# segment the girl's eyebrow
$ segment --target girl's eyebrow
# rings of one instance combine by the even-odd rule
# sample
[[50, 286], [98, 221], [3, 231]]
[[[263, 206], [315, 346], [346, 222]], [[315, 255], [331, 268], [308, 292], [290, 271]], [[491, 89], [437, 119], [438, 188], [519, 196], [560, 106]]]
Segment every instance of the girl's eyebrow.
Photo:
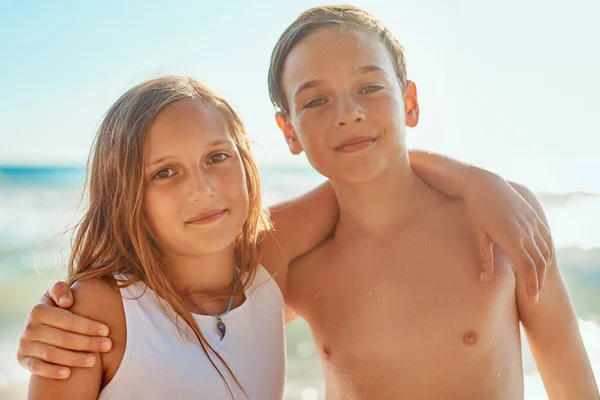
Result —
[[[230, 141], [232, 140], [222, 139], [217, 139], [208, 143], [207, 147], [214, 147], [223, 144], [234, 144]], [[149, 167], [167, 160], [171, 159], [175, 159], [176, 157], [170, 155], [166, 155], [166, 156], [159, 157], [159, 158], [151, 162], [146, 164], [147, 167]]]
[[234, 144], [230, 141], [232, 140], [224, 139], [217, 139], [208, 143], [207, 147], [214, 147], [223, 144]]
[[152, 166], [156, 164], [160, 163], [169, 159], [176, 158], [168, 155], [159, 158], [150, 163], [147, 163], [146, 166]]

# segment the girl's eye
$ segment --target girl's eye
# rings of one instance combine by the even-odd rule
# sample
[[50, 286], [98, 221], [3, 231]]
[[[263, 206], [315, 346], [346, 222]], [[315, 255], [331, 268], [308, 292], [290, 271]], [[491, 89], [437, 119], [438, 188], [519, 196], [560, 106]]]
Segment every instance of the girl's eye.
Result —
[[326, 103], [326, 100], [322, 99], [316, 99], [309, 102], [303, 107], [304, 109], [309, 108], [314, 108]]
[[376, 92], [382, 89], [383, 89], [383, 87], [378, 85], [369, 85], [371, 86], [367, 86], [362, 89], [361, 89], [360, 93], [371, 93]]
[[172, 176], [174, 172], [172, 169], [168, 168], [163, 168], [155, 173], [153, 176], [154, 179], [158, 179], [160, 180], [168, 178]]
[[225, 153], [214, 153], [216, 154], [212, 154], [208, 159], [208, 164], [220, 163], [230, 158], [230, 155], [229, 155]]

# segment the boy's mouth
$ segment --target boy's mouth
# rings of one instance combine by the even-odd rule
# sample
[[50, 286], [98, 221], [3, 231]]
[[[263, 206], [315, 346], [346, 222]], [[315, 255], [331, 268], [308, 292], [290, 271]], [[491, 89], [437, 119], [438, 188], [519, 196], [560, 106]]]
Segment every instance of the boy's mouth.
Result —
[[348, 139], [343, 142], [335, 147], [334, 150], [341, 153], [351, 153], [359, 151], [364, 149], [368, 147], [377, 141], [378, 137], [366, 137], [356, 137]]

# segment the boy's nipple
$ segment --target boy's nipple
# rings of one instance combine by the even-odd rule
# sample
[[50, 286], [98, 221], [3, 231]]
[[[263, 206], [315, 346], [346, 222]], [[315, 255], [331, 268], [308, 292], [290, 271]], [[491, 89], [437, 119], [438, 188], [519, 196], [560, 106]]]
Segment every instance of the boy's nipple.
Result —
[[477, 344], [479, 339], [479, 337], [478, 333], [474, 330], [468, 329], [464, 334], [462, 338], [464, 344], [468, 346], [473, 346]]
[[326, 359], [329, 360], [332, 358], [332, 351], [330, 347], [328, 346], [323, 346], [323, 353]]

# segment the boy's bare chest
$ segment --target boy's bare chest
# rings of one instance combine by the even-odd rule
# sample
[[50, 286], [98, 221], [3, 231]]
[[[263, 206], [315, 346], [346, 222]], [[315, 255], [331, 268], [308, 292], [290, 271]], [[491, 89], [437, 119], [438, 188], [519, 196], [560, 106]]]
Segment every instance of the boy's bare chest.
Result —
[[332, 246], [316, 257], [298, 265], [290, 284], [290, 301], [294, 309], [309, 323], [322, 360], [329, 387], [333, 390], [367, 389], [371, 394], [383, 387], [392, 391], [379, 397], [392, 398], [390, 393], [413, 393], [409, 390], [428, 388], [430, 396], [415, 395], [411, 398], [437, 398], [431, 382], [436, 382], [440, 387], [460, 390], [472, 385], [473, 376], [480, 376], [483, 383], [488, 377], [504, 376], [517, 367], [520, 359], [506, 356], [517, 354], [520, 349], [518, 319], [515, 298], [515, 277], [507, 258], [498, 248], [495, 252], [495, 274], [490, 283], [484, 285], [479, 281], [480, 267], [479, 256], [469, 228], [446, 222], [439, 227], [422, 224], [419, 228], [401, 232], [382, 239], [356, 241], [343, 246]]
[[468, 345], [486, 338], [486, 332], [493, 332], [497, 323], [507, 315], [514, 315], [514, 274], [504, 255], [497, 250], [495, 277], [486, 285], [479, 282], [479, 257], [469, 232], [461, 228], [450, 235], [446, 232], [426, 232], [407, 235], [390, 236], [387, 240], [364, 240], [344, 247], [343, 251], [331, 252], [328, 259], [323, 258], [306, 270], [311, 279], [299, 279], [300, 285], [292, 285], [291, 298], [293, 307], [310, 323], [316, 343], [353, 348], [352, 353], [385, 356], [390, 350], [381, 343], [409, 345], [413, 348], [450, 345], [462, 342]]

